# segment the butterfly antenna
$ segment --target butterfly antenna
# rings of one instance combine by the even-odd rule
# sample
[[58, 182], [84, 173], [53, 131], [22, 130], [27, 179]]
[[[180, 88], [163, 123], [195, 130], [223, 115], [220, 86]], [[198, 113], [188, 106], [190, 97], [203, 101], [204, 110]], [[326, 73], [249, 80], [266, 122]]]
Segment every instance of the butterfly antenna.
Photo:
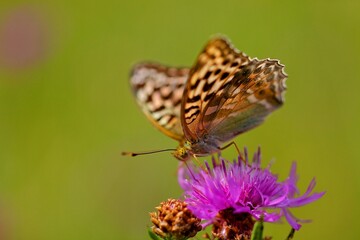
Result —
[[129, 156], [134, 157], [140, 155], [144, 155], [156, 153], [170, 151], [176, 151], [176, 149], [164, 149], [162, 150], [158, 150], [146, 152], [141, 152], [137, 153], [131, 152], [122, 152], [122, 155], [125, 156]]

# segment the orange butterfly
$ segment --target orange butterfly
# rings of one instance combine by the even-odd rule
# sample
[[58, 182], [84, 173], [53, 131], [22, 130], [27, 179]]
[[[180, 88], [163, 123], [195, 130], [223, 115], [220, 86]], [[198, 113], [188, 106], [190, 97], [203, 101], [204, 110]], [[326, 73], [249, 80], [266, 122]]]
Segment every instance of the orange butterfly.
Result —
[[195, 64], [192, 68], [175, 68], [152, 63], [144, 63], [136, 65], [132, 71], [130, 81], [132, 89], [138, 103], [148, 118], [157, 128], [170, 137], [178, 141], [180, 146], [172, 153], [177, 159], [184, 161], [193, 156], [205, 156], [221, 151], [223, 144], [231, 140], [236, 136], [261, 124], [267, 115], [282, 105], [284, 101], [285, 83], [287, 76], [282, 65], [276, 60], [268, 59], [264, 60], [252, 59], [242, 52], [234, 48], [226, 38], [218, 37], [209, 41], [203, 50], [199, 55]]

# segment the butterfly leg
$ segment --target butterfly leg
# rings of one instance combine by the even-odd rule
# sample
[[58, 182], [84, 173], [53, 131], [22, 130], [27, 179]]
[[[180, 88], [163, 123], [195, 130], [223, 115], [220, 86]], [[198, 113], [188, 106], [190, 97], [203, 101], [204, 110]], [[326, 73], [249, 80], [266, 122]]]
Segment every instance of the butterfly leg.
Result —
[[241, 158], [246, 165], [246, 161], [245, 159], [241, 153], [237, 145], [233, 140], [232, 142], [231, 142], [223, 147], [218, 149], [221, 150], [221, 151], [231, 146], [232, 145], [234, 145], [237, 151], [239, 156], [241, 156]]
[[241, 153], [237, 145], [233, 140], [232, 142], [231, 142], [223, 147], [218, 149], [222, 150], [221, 151], [231, 146], [232, 145], [234, 145], [239, 155], [241, 155]]
[[201, 164], [201, 163], [197, 157], [196, 154], [194, 154], [192, 155], [195, 160], [196, 164], [203, 170], [206, 171], [206, 170], [203, 164]]
[[289, 234], [286, 239], [286, 240], [290, 240], [294, 238], [295, 231], [296, 230], [292, 228]]
[[193, 154], [193, 158], [194, 158], [196, 163], [197, 163], [198, 166], [201, 166], [200, 162], [196, 155], [197, 154]]

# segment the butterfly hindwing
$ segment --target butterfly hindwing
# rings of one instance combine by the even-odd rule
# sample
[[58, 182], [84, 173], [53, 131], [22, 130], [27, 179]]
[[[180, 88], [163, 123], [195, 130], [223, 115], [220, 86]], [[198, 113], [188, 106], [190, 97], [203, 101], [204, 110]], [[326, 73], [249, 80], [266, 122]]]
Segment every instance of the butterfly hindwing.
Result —
[[234, 76], [228, 86], [214, 98], [210, 101], [205, 110], [202, 121], [208, 123], [209, 134], [215, 137], [221, 142], [225, 142], [231, 139], [237, 135], [253, 128], [261, 124], [268, 115], [283, 104], [284, 100], [283, 94], [286, 88], [285, 81], [287, 76], [283, 71], [283, 66], [276, 60], [260, 60], [254, 59], [249, 64], [242, 66]]
[[131, 87], [139, 105], [150, 121], [160, 130], [170, 137], [179, 141], [183, 141], [183, 131], [181, 126], [180, 115], [181, 102], [183, 97], [183, 93], [189, 72], [189, 68], [179, 68], [167, 67], [159, 64], [151, 63], [142, 63], [135, 66], [131, 72], [130, 81]]

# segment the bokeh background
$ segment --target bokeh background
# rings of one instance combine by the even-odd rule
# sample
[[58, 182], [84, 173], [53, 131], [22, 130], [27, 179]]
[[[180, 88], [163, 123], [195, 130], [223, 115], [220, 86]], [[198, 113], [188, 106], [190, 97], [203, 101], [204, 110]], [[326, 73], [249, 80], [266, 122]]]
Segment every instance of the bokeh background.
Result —
[[[227, 35], [237, 47], [252, 57], [281, 59], [288, 74], [286, 104], [276, 112], [261, 126], [235, 139], [239, 146], [247, 145], [252, 153], [261, 144], [265, 164], [274, 158], [273, 171], [279, 173], [281, 180], [286, 178], [292, 161], [298, 161], [299, 185], [303, 192], [314, 175], [318, 180], [317, 191], [328, 191], [318, 202], [294, 211], [297, 217], [314, 219], [311, 224], [305, 224], [294, 239], [355, 239], [358, 235], [360, 191], [359, 130], [360, 116], [359, 99], [360, 25], [360, 2], [355, 0], [333, 1], [262, 1], [225, 0], [221, 1], [163, 1], [60, 1], [30, 0], [26, 1], [2, 0], [0, 8], [0, 239], [52, 240], [61, 239], [147, 239], [146, 227], [150, 225], [148, 213], [163, 200], [182, 195], [176, 177], [177, 161], [168, 153], [133, 158], [121, 157], [122, 150], [139, 151], [174, 147], [178, 144], [153, 128], [137, 106], [129, 90], [128, 73], [133, 64], [142, 60], [153, 60], [171, 65], [190, 66], [208, 39], [217, 32]], [[265, 231], [276, 239], [283, 239], [289, 230], [288, 224], [266, 224]], [[223, 152], [226, 157], [233, 158], [237, 154], [233, 147]]]

